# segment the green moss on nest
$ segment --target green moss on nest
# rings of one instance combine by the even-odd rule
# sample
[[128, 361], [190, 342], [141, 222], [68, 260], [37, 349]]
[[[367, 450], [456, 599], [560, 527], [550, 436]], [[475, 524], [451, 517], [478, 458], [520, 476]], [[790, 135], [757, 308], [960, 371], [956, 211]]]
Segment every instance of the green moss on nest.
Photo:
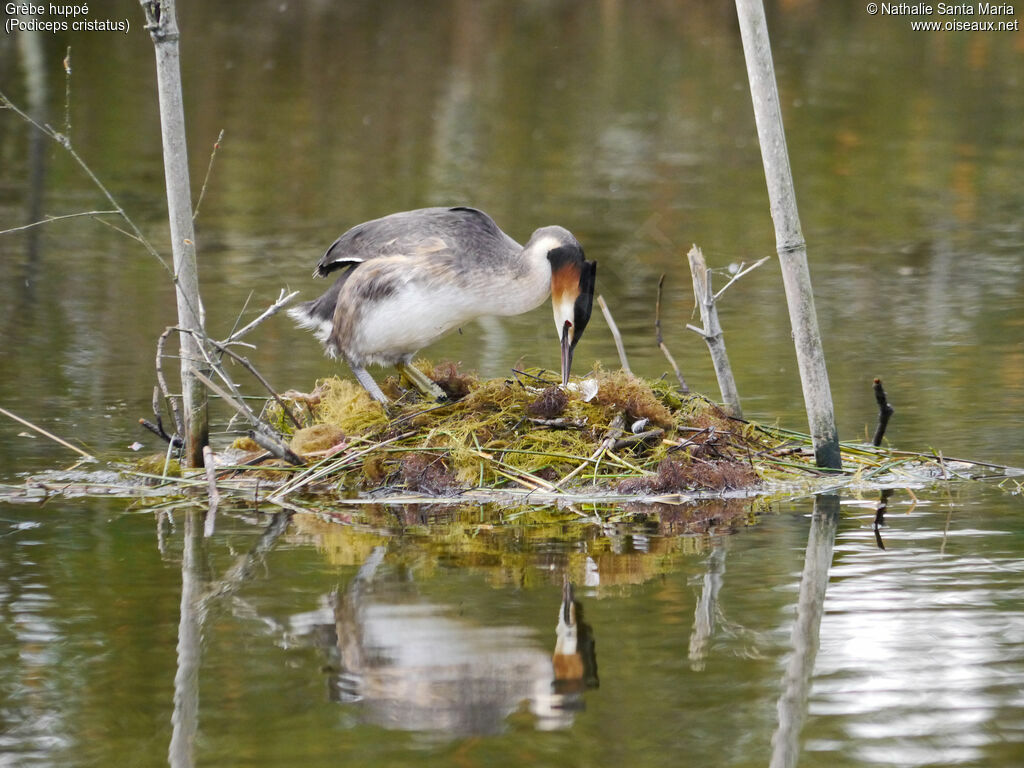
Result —
[[355, 382], [336, 377], [318, 381], [315, 391], [319, 394], [318, 402], [311, 405], [311, 416], [316, 423], [335, 425], [347, 434], [366, 434], [382, 428], [388, 424], [388, 417], [380, 403], [376, 402], [364, 389]]
[[161, 453], [143, 457], [137, 460], [134, 465], [135, 470], [141, 473], [151, 475], [173, 477], [182, 477], [182, 467], [178, 460], [174, 459], [167, 460], [166, 454]]
[[249, 436], [242, 436], [235, 439], [231, 444], [230, 448], [235, 451], [239, 451], [245, 453], [258, 453], [263, 451], [262, 447]]

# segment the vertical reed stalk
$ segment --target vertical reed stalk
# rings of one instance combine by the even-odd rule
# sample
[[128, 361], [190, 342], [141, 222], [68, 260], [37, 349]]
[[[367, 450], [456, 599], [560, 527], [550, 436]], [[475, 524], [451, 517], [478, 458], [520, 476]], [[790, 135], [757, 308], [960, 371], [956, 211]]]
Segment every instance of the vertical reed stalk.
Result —
[[192, 331], [202, 333], [203, 321], [201, 313], [182, 93], [179, 54], [179, 33], [176, 20], [174, 0], [140, 0], [155, 47], [157, 78], [165, 173], [179, 325], [183, 330], [180, 336], [182, 392], [185, 417], [185, 460], [188, 465], [198, 467], [203, 465], [203, 448], [208, 442], [207, 398], [205, 390], [193, 373], [202, 363], [198, 337]]
[[761, 0], [736, 0], [741, 34], [776, 237], [809, 425], [818, 466], [840, 468], [841, 460], [832, 399], [814, 304], [807, 259], [806, 245], [802, 235], [785, 137], [763, 4]]

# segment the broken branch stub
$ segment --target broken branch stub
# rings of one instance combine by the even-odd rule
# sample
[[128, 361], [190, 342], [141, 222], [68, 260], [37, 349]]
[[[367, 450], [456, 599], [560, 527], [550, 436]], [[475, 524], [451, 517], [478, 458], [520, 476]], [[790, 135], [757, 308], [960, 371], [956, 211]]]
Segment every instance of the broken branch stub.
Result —
[[876, 401], [879, 408], [878, 422], [876, 428], [871, 444], [877, 447], [881, 445], [888, 423], [895, 410], [889, 402], [881, 380], [878, 378], [873, 379], [873, 389]]
[[686, 326], [700, 334], [708, 345], [723, 401], [732, 416], [742, 419], [742, 410], [738, 393], [726, 350], [721, 326], [717, 315], [716, 298], [711, 285], [711, 276], [702, 252], [695, 244], [687, 254], [693, 282], [695, 301], [700, 311], [703, 327]]

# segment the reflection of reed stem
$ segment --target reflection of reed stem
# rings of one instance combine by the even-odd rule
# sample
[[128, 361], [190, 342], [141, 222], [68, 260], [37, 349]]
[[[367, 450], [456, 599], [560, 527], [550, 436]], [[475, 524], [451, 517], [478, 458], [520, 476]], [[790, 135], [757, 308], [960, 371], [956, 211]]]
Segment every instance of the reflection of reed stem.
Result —
[[199, 509], [185, 511], [182, 565], [182, 584], [177, 651], [177, 666], [174, 683], [174, 705], [172, 717], [172, 733], [168, 755], [170, 768], [191, 768], [194, 764], [194, 751], [195, 737], [198, 729], [200, 644], [203, 617], [199, 602], [199, 551], [202, 528]]
[[[28, 103], [28, 112], [37, 123], [45, 123], [47, 119], [47, 99], [48, 91], [42, 34], [18, 34], [17, 41], [25, 72], [25, 80]], [[33, 130], [28, 136], [29, 184], [27, 222], [37, 222], [42, 219], [46, 169], [46, 154], [43, 134]], [[38, 232], [32, 230], [27, 237], [27, 259], [25, 282], [31, 288], [35, 283], [35, 272], [38, 260], [39, 244]]]
[[815, 659], [819, 646], [819, 634], [840, 511], [839, 496], [822, 494], [815, 497], [797, 605], [797, 612], [791, 635], [793, 649], [783, 677], [782, 693], [777, 704], [778, 724], [772, 739], [771, 768], [791, 768], [796, 765], [799, 754], [799, 736], [806, 713]]

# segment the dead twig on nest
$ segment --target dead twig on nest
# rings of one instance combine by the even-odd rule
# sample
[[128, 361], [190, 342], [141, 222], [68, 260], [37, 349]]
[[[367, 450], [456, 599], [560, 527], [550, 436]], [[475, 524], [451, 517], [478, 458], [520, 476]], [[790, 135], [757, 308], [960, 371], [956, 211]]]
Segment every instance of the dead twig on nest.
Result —
[[250, 430], [249, 437], [267, 451], [271, 453], [276, 457], [281, 459], [295, 466], [301, 466], [306, 463], [302, 458], [298, 456], [279, 440], [272, 436], [258, 430]]
[[606, 303], [602, 295], [597, 295], [597, 301], [612, 334], [620, 360], [621, 368], [628, 373], [631, 373], [624, 346], [621, 335]]
[[624, 415], [620, 413], [615, 416], [604, 436], [600, 445], [589, 458], [585, 460], [573, 470], [554, 484], [554, 488], [559, 488], [589, 465], [594, 464], [594, 483], [597, 483], [597, 472], [600, 466], [601, 459], [604, 454], [612, 450], [616, 442], [622, 435], [626, 425]]
[[707, 344], [711, 355], [723, 401], [734, 417], [742, 418], [742, 410], [738, 393], [726, 350], [721, 326], [718, 317], [716, 303], [726, 289], [742, 276], [754, 269], [765, 261], [767, 256], [745, 269], [741, 268], [723, 288], [716, 293], [712, 290], [711, 271], [707, 266], [701, 249], [694, 245], [689, 252], [688, 256], [692, 277], [695, 300], [700, 312], [703, 328], [698, 328], [690, 324], [686, 327], [702, 336]]
[[165, 329], [159, 338], [157, 344], [155, 365], [158, 385], [163, 396], [166, 404], [174, 419], [177, 435], [183, 436], [185, 432], [183, 420], [176, 401], [170, 394], [163, 371], [162, 362], [164, 355], [164, 346], [169, 335], [177, 330], [172, 326]]
[[657, 428], [617, 439], [611, 445], [609, 450], [613, 452], [617, 452], [624, 448], [630, 447], [642, 444], [654, 444], [661, 440], [664, 436], [665, 432], [661, 428]]
[[200, 372], [196, 370], [195, 374], [198, 380], [212, 392], [220, 397], [230, 406], [250, 421], [256, 428], [250, 432], [250, 437], [262, 447], [284, 461], [297, 466], [306, 463], [298, 457], [274, 434], [274, 430], [264, 422], [240, 399], [231, 394]]
[[562, 417], [550, 419], [538, 418], [531, 418], [527, 420], [534, 425], [552, 428], [571, 429], [583, 429], [586, 425], [586, 421], [581, 419], [569, 419]]

